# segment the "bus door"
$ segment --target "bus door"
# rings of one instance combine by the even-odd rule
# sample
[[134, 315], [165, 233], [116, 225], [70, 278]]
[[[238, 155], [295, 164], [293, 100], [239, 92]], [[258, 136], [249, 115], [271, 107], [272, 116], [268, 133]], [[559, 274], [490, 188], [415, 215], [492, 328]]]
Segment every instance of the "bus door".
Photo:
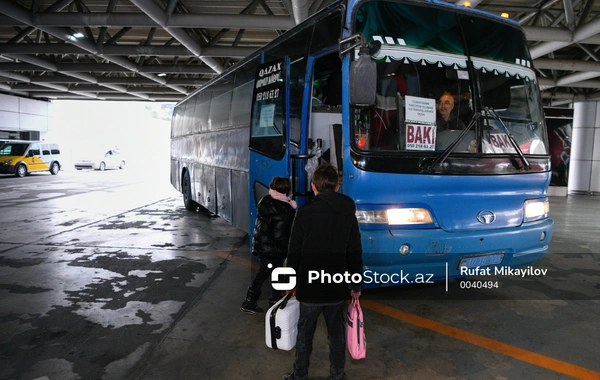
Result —
[[249, 194], [249, 206], [250, 216], [249, 233], [252, 238], [255, 222], [258, 202], [268, 193], [272, 178], [276, 176], [291, 178], [289, 151], [290, 146], [289, 133], [289, 121], [287, 101], [288, 97], [286, 73], [289, 67], [289, 59], [285, 58], [261, 64], [257, 68], [253, 93], [250, 133]]
[[338, 46], [336, 45], [328, 49], [322, 50], [309, 57], [305, 81], [309, 85], [305, 87], [303, 115], [302, 120], [302, 146], [300, 150], [300, 156], [301, 168], [295, 169], [303, 174], [298, 176], [309, 194], [303, 195], [314, 195], [310, 191], [310, 179], [316, 166], [323, 162], [327, 162], [338, 168], [338, 172], [342, 170], [341, 153], [342, 110], [341, 105], [342, 82], [341, 61], [338, 54]]

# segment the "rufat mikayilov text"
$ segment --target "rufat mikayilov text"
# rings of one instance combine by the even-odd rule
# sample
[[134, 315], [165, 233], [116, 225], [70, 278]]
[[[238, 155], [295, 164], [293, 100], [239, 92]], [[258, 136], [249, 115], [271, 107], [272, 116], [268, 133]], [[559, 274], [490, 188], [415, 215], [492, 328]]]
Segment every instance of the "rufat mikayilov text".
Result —
[[366, 284], [374, 283], [379, 284], [411, 284], [434, 283], [433, 278], [435, 274], [427, 273], [412, 273], [400, 270], [400, 273], [381, 273], [369, 270], [363, 272], [362, 274], [358, 273], [351, 274], [348, 272], [329, 274], [323, 270], [308, 270], [308, 283], [317, 282], [331, 284], [329, 283]]
[[460, 267], [460, 274], [466, 276], [484, 276], [488, 275], [503, 276], [517, 276], [521, 277], [532, 276], [545, 276], [547, 273], [547, 269], [533, 268], [532, 266], [528, 266], [524, 268], [513, 268], [509, 266], [502, 267], [478, 267], [472, 268]]

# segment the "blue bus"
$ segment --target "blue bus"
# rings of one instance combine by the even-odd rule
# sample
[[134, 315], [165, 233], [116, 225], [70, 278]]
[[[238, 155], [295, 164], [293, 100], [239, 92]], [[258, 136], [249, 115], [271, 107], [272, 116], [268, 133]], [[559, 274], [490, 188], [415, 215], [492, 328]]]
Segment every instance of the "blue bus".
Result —
[[172, 122], [171, 145], [171, 184], [182, 193], [185, 207], [191, 211], [201, 207], [252, 234], [257, 203], [267, 192], [273, 176], [289, 176], [295, 196], [300, 205], [313, 197], [309, 187], [311, 171], [319, 162], [328, 161], [338, 169], [342, 179], [340, 191], [356, 201], [363, 245], [364, 272], [370, 279], [370, 286], [385, 286], [414, 281], [416, 274], [432, 281], [466, 276], [470, 269], [530, 266], [545, 256], [554, 227], [549, 215], [548, 188], [551, 177], [549, 146], [540, 93], [523, 31], [516, 22], [492, 14], [439, 1], [387, 1], [349, 0], [335, 2], [226, 70], [176, 105]]

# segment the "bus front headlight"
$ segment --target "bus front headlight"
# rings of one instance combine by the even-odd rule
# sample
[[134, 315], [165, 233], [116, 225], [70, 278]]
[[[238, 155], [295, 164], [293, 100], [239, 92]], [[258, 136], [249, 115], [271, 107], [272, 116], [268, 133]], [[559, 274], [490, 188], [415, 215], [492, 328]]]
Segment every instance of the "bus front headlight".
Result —
[[388, 223], [386, 214], [386, 210], [376, 210], [378, 211], [370, 210], [356, 210], [356, 216], [360, 224], [386, 224]]
[[377, 210], [357, 210], [356, 215], [359, 223], [366, 224], [383, 224], [396, 225], [419, 224], [431, 224], [433, 221], [430, 212], [424, 208], [395, 208], [397, 209]]
[[387, 212], [388, 222], [390, 225], [411, 224], [429, 224], [433, 223], [432, 217], [427, 209], [423, 208], [403, 208], [401, 209], [388, 209]]
[[549, 203], [548, 199], [534, 199], [525, 201], [524, 208], [524, 222], [529, 222], [547, 218], [549, 217]]

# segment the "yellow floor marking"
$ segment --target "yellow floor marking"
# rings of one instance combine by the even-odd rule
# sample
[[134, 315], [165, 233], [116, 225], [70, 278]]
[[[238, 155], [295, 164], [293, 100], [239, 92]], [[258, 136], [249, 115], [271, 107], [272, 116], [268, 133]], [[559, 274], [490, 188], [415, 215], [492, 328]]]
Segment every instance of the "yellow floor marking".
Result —
[[600, 380], [600, 372], [598, 372], [575, 365], [504, 343], [471, 333], [467, 331], [396, 309], [377, 302], [364, 299], [361, 298], [360, 305], [365, 308], [423, 328], [431, 330], [475, 345], [541, 367], [576, 378], [584, 380]]

